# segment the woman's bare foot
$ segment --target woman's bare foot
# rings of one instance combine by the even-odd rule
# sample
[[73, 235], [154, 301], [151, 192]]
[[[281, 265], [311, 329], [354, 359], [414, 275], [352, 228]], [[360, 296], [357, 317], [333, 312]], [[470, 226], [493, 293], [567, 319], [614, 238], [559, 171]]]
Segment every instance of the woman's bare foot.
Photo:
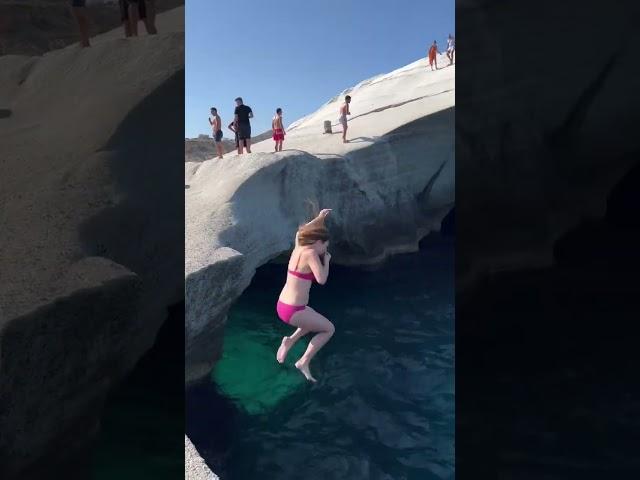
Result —
[[279, 363], [283, 363], [286, 358], [288, 352], [292, 345], [292, 341], [289, 337], [285, 336], [282, 340], [281, 344], [277, 352], [276, 358]]
[[302, 360], [298, 360], [295, 364], [295, 367], [305, 376], [307, 380], [315, 383], [316, 379], [312, 376], [310, 372], [308, 363], [304, 363]]

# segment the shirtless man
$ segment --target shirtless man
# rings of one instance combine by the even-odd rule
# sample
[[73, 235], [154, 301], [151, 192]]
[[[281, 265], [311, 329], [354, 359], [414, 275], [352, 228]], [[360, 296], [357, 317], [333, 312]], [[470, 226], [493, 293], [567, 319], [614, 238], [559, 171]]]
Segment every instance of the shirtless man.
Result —
[[284, 139], [285, 133], [282, 117], [282, 109], [277, 107], [276, 114], [272, 120], [272, 124], [273, 138], [275, 142], [275, 152], [282, 151], [282, 147]]
[[447, 40], [447, 47], [446, 54], [450, 61], [450, 65], [452, 65], [454, 60], [455, 48], [455, 39], [450, 33]]
[[442, 53], [438, 51], [437, 43], [434, 39], [434, 41], [430, 48], [428, 52], [428, 56], [429, 64], [430, 65], [432, 70], [434, 70], [434, 63], [435, 65], [435, 70], [437, 70], [438, 69], [437, 64], [437, 60], [436, 55]]
[[219, 116], [215, 107], [212, 107], [210, 111], [211, 115], [208, 120], [212, 128], [212, 135], [214, 139], [215, 144], [219, 159], [223, 159], [223, 149], [222, 144], [223, 132], [221, 126], [221, 117]]
[[346, 140], [346, 136], [348, 127], [347, 122], [347, 115], [351, 115], [349, 108], [349, 105], [351, 101], [351, 98], [348, 94], [345, 98], [345, 103], [341, 106], [340, 111], [340, 115], [339, 120], [342, 125], [343, 129], [343, 134], [342, 138], [344, 143], [348, 143], [348, 140]]

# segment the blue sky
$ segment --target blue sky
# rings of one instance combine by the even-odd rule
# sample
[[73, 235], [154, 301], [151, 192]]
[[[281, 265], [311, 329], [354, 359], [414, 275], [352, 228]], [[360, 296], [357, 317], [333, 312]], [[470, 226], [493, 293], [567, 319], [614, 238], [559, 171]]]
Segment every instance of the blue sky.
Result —
[[186, 43], [185, 136], [190, 138], [202, 133], [211, 133], [207, 120], [210, 106], [217, 107], [224, 123], [225, 138], [232, 133], [225, 128], [233, 118], [234, 98], [240, 95], [253, 110], [252, 131], [255, 136], [270, 128], [271, 119], [277, 107], [282, 107], [286, 125], [314, 111], [335, 95], [367, 78], [393, 70], [425, 56], [429, 45], [435, 39], [444, 52], [448, 33], [455, 34], [455, 0], [249, 0], [237, 1], [189, 0], [186, 4]]

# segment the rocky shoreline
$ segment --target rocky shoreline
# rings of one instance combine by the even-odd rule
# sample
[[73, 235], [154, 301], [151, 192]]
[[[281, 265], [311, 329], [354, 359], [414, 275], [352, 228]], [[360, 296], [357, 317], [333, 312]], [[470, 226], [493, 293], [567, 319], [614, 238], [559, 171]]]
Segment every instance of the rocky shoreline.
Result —
[[185, 434], [185, 480], [220, 480], [209, 468], [187, 436]]

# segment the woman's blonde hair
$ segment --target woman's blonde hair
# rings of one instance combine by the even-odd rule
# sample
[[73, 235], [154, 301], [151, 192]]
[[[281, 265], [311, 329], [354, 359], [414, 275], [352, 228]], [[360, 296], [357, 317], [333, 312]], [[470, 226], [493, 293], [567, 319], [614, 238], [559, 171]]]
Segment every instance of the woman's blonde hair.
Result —
[[[325, 225], [323, 220], [320, 222], [316, 222], [312, 225], [301, 225], [298, 230], [298, 244], [302, 246], [306, 246], [314, 244], [318, 240], [325, 242], [329, 241], [330, 236], [329, 232]], [[316, 218], [319, 213], [319, 208], [318, 203], [308, 199], [306, 202], [310, 208], [311, 217]]]
[[316, 225], [304, 225], [298, 228], [298, 244], [302, 246], [306, 246], [314, 244], [315, 242], [319, 240], [323, 242], [327, 242], [330, 238], [329, 232], [324, 223]]

